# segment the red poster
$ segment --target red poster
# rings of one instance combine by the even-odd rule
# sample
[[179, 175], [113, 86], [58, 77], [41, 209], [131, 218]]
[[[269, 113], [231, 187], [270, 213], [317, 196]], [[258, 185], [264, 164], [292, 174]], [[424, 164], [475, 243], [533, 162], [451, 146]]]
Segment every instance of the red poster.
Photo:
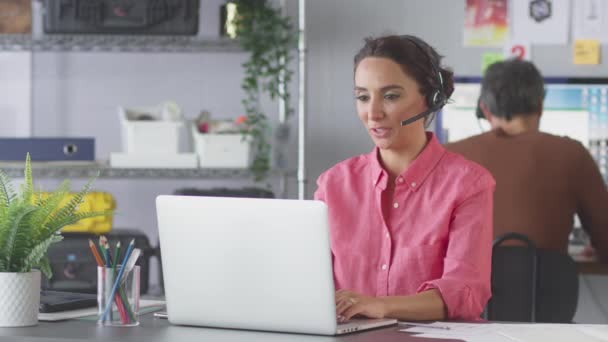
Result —
[[508, 40], [508, 23], [507, 0], [466, 0], [464, 28], [464, 45], [487, 46], [501, 46]]

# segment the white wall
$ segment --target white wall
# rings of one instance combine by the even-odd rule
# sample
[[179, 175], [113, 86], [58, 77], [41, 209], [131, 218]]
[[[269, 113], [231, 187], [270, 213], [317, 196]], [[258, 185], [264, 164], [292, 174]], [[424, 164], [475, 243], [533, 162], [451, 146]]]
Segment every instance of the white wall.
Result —
[[30, 95], [31, 83], [31, 53], [28, 51], [5, 51], [0, 53], [0, 94], [3, 94], [0, 98], [0, 137], [28, 137], [31, 133], [31, 99]]

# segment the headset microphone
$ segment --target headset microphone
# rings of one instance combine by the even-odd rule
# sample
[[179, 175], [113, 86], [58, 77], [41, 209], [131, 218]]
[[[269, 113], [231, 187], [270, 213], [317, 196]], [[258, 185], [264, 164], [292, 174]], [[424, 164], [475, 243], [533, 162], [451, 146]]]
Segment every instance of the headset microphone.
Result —
[[405, 120], [401, 121], [401, 126], [405, 126], [425, 117], [431, 114], [440, 110], [445, 104], [445, 102], [443, 102], [439, 104], [420, 113], [412, 117]]

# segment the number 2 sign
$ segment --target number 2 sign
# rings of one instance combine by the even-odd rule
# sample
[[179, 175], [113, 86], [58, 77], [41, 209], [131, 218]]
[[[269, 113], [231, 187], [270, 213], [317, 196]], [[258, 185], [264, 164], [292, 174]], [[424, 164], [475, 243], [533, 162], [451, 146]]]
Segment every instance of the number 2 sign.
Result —
[[504, 52], [505, 59], [511, 58], [515, 58], [521, 60], [531, 60], [531, 52], [529, 43], [516, 42], [512, 42], [509, 44], [505, 45]]

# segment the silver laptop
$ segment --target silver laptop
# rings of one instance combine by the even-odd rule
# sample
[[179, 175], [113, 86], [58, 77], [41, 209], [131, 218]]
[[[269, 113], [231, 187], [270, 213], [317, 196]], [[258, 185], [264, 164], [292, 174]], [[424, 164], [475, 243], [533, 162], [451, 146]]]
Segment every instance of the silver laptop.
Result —
[[158, 196], [156, 202], [168, 319], [173, 324], [328, 335], [347, 333], [389, 325], [398, 323], [394, 319], [356, 320], [342, 324], [337, 324], [335, 309], [334, 289], [328, 229], [327, 206], [322, 202], [316, 201], [179, 196]]

